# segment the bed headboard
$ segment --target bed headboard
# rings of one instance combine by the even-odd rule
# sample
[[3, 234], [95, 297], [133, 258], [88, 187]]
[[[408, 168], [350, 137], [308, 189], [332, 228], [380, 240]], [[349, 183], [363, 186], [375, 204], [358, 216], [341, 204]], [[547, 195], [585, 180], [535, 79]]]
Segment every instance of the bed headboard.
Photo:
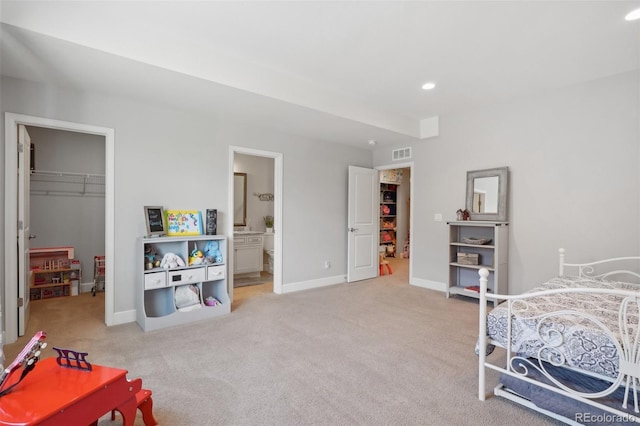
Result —
[[609, 279], [614, 279], [622, 281], [627, 281], [632, 277], [634, 282], [640, 282], [640, 256], [610, 258], [592, 262], [576, 264], [565, 263], [565, 249], [559, 248], [559, 275], [562, 276], [566, 274], [574, 276], [585, 277]]

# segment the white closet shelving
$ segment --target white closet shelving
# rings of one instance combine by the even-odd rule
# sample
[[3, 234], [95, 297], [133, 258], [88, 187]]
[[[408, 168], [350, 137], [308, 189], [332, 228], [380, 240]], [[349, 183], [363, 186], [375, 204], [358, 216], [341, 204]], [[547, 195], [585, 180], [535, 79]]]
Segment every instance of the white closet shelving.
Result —
[[104, 196], [105, 192], [105, 175], [101, 174], [82, 173], [58, 171], [36, 170], [31, 170], [31, 194], [40, 195], [75, 195]]

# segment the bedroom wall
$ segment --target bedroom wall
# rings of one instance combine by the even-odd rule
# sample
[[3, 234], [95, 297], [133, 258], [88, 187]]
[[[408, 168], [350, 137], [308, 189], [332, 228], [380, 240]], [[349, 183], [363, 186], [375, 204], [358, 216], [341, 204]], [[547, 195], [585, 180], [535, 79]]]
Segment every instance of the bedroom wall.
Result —
[[[263, 128], [252, 127], [250, 123], [236, 123], [199, 113], [182, 111], [160, 103], [146, 103], [120, 97], [62, 89], [10, 78], [2, 78], [1, 112], [10, 112], [108, 127], [115, 129], [115, 309], [116, 313], [133, 311], [138, 280], [136, 240], [146, 232], [143, 211], [144, 205], [161, 205], [169, 209], [198, 209], [217, 208], [219, 213], [219, 229], [226, 229], [228, 213], [227, 198], [229, 144], [284, 153], [283, 214], [285, 220], [280, 228], [283, 240], [283, 284], [292, 284], [344, 275], [346, 271], [346, 209], [348, 164], [372, 167], [371, 151], [333, 144], [329, 150], [324, 143]], [[201, 182], [223, 182], [218, 187], [204, 191]], [[327, 270], [323, 267], [325, 259], [331, 262], [332, 268]], [[4, 150], [2, 150], [0, 163], [4, 164]], [[327, 205], [327, 198], [336, 202]], [[3, 247], [0, 259], [4, 259]]]
[[[444, 289], [448, 274], [446, 245], [448, 241], [447, 220], [453, 220], [457, 209], [465, 205], [466, 171], [504, 166], [510, 167], [509, 215], [510, 232], [509, 293], [520, 293], [557, 274], [557, 248], [564, 247], [567, 251], [567, 261], [587, 261], [599, 258], [640, 254], [640, 224], [639, 76], [636, 71], [607, 78], [461, 113], [440, 116], [440, 136], [413, 144], [414, 212], [416, 216], [412, 249], [415, 283]], [[379, 149], [374, 154], [374, 165], [388, 164], [391, 150]], [[444, 221], [433, 221], [434, 213], [443, 213]]]

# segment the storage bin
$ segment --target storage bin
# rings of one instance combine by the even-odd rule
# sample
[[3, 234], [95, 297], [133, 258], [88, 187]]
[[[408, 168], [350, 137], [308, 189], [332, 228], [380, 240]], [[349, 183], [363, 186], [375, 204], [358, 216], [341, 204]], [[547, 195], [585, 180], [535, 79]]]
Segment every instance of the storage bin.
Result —
[[466, 253], [461, 252], [457, 253], [457, 263], [467, 265], [479, 265], [479, 254], [475, 253]]
[[225, 273], [226, 271], [226, 266], [224, 265], [221, 265], [217, 266], [208, 266], [207, 269], [207, 280], [211, 281], [216, 280], [224, 279], [226, 275]]
[[158, 288], [165, 287], [167, 284], [166, 272], [162, 271], [163, 272], [158, 272], [148, 273], [144, 275], [144, 286], [145, 290]]
[[198, 267], [200, 268], [185, 269], [173, 271], [168, 271], [168, 280], [170, 285], [178, 285], [194, 283], [201, 282], [206, 280], [206, 269], [203, 267]]

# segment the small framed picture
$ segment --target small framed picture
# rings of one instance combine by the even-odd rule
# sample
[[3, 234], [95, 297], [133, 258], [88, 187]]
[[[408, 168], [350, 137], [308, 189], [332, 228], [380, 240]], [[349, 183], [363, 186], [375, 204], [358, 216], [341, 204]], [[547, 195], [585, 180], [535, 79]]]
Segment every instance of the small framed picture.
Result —
[[165, 217], [164, 214], [163, 207], [159, 206], [145, 206], [144, 210], [147, 232], [147, 237], [160, 236], [164, 236], [166, 233]]
[[217, 233], [217, 209], [207, 209], [206, 212], [206, 235], [216, 235]]

